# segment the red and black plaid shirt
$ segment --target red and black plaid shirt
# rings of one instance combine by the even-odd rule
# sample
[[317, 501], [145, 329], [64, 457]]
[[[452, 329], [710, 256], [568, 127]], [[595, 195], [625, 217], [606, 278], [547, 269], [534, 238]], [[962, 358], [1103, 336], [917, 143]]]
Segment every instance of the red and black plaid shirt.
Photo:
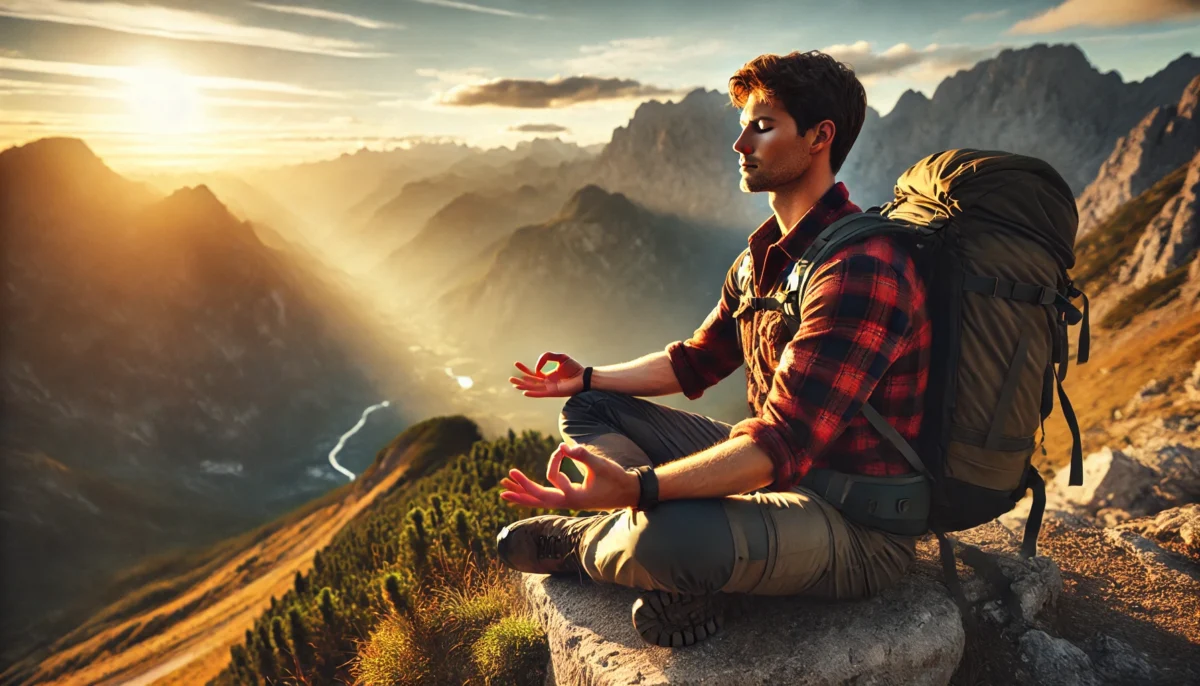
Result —
[[[759, 311], [733, 319], [739, 304], [739, 256], [727, 273], [720, 301], [690, 340], [673, 342], [666, 348], [684, 394], [692, 400], [745, 363], [751, 416], [735, 425], [730, 436], [747, 435], [773, 459], [775, 470], [774, 490], [789, 490], [814, 466], [871, 476], [896, 475], [912, 471], [902, 456], [859, 412], [867, 399], [908, 441], [917, 438], [928, 376], [931, 330], [925, 307], [925, 286], [909, 253], [887, 237], [876, 237], [842, 249], [815, 271], [801, 306], [801, 324], [790, 339], [779, 311]], [[755, 296], [763, 297], [779, 291], [785, 273], [823, 229], [845, 215], [860, 211], [841, 182], [831, 187], [786, 236], [782, 236], [773, 215], [748, 237]], [[742, 347], [738, 343], [737, 326], [741, 327]]]

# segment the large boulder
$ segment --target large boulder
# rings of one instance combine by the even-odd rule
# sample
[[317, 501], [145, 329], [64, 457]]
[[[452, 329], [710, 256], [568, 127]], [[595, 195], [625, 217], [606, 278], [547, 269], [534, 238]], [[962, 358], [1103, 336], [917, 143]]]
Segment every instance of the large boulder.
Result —
[[720, 633], [692, 647], [675, 649], [646, 646], [631, 625], [631, 607], [638, 594], [636, 590], [561, 577], [523, 575], [523, 591], [530, 608], [546, 630], [555, 680], [561, 684], [615, 685], [620, 684], [844, 684], [947, 684], [962, 658], [965, 636], [958, 610], [941, 584], [913, 575], [873, 599], [854, 602], [821, 602], [803, 598], [745, 597], [739, 618], [728, 621]]

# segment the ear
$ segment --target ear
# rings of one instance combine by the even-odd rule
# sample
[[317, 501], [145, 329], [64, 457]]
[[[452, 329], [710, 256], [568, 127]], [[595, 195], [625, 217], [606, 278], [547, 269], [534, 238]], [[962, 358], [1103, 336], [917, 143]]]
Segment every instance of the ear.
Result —
[[812, 142], [810, 145], [810, 154], [816, 154], [831, 147], [836, 131], [836, 125], [830, 120], [822, 120], [811, 129], [814, 133]]

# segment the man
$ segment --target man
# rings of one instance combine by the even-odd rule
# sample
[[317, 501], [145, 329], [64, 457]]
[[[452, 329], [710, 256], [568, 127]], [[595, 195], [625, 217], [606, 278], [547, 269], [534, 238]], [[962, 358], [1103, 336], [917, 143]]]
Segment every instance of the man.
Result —
[[[915, 539], [854, 522], [822, 496], [831, 485], [910, 474], [908, 462], [860, 413], [866, 400], [903, 438], [914, 441], [920, 427], [931, 337], [923, 284], [908, 253], [892, 239], [877, 236], [841, 250], [815, 270], [801, 306], [799, 328], [790, 336], [779, 311], [740, 308], [740, 256], [727, 273], [720, 301], [691, 339], [630, 362], [587, 369], [565, 354], [545, 353], [532, 369], [517, 362], [521, 375], [509, 380], [528, 397], [567, 397], [559, 424], [565, 441], [550, 457], [545, 488], [515, 469], [503, 483], [505, 501], [531, 507], [610, 511], [589, 517], [542, 516], [510, 524], [498, 536], [498, 555], [508, 566], [529, 573], [582, 573], [594, 579], [648, 590], [634, 605], [634, 623], [644, 641], [661, 645], [689, 645], [716, 630], [726, 593], [862, 598], [893, 584], [913, 561]], [[841, 217], [860, 211], [835, 177], [858, 134], [865, 116], [865, 92], [851, 69], [827, 55], [817, 52], [758, 56], [730, 78], [730, 99], [741, 111], [742, 132], [732, 147], [739, 155], [743, 191], [768, 193], [773, 214], [748, 239], [751, 296], [764, 297], [778, 293], [796, 259], [823, 229]], [[682, 392], [693, 400], [745, 362], [751, 417], [733, 425], [636, 398]], [[564, 457], [585, 466], [583, 483], [571, 483], [560, 470]], [[559, 363], [552, 372], [541, 369], [550, 361]]]

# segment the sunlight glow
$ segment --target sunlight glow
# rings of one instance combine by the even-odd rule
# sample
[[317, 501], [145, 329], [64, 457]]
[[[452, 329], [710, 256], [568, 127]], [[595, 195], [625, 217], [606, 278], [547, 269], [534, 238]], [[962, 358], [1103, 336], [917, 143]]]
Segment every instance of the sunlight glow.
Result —
[[172, 135], [201, 132], [204, 128], [200, 94], [191, 78], [169, 68], [158, 66], [147, 66], [130, 71], [126, 79], [125, 98], [132, 112], [138, 119], [145, 133], [155, 135]]

